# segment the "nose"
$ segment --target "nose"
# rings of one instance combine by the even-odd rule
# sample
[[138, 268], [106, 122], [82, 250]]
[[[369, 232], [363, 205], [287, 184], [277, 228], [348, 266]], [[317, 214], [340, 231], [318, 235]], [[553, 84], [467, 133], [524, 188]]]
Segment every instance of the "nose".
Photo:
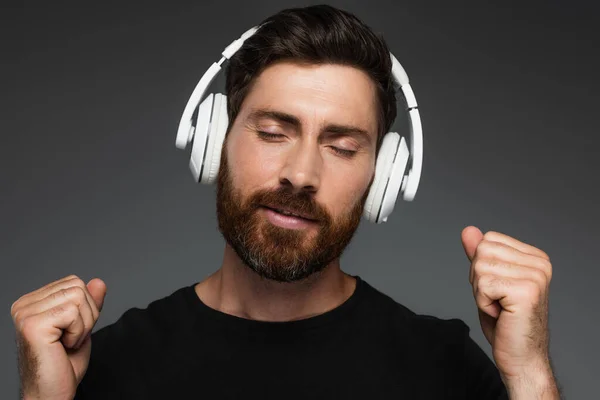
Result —
[[315, 193], [319, 188], [320, 184], [322, 159], [318, 149], [318, 145], [300, 141], [300, 142], [292, 148], [286, 156], [285, 164], [280, 173], [280, 182], [282, 185], [289, 186], [294, 193], [302, 192], [302, 191]]

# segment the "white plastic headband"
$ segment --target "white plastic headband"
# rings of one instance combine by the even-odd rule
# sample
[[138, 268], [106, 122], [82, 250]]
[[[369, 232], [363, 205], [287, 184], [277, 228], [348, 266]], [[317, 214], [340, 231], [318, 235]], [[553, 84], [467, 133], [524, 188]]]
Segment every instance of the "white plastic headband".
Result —
[[[394, 55], [390, 52], [392, 63], [392, 74], [396, 83], [401, 89], [407, 104], [407, 109], [410, 125], [410, 150], [409, 171], [403, 182], [401, 189], [404, 201], [413, 201], [419, 184], [422, 169], [423, 155], [423, 145], [422, 126], [416, 99], [409, 83], [409, 79], [404, 69]], [[178, 128], [176, 140], [176, 147], [182, 149], [193, 139], [195, 129], [192, 123], [192, 116], [208, 88], [220, 71], [224, 61], [229, 59], [243, 45], [244, 41], [250, 37], [258, 30], [259, 26], [254, 26], [245, 32], [223, 50], [222, 57], [218, 62], [214, 62], [204, 74], [194, 89], [184, 109]]]

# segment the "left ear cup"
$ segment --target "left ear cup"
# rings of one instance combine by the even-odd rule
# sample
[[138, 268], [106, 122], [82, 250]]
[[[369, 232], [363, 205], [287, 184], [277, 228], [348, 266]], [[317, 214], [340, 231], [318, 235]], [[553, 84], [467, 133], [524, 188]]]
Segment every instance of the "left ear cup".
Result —
[[393, 159], [393, 164], [390, 172], [389, 179], [385, 185], [385, 189], [380, 208], [377, 217], [377, 223], [385, 222], [393, 210], [401, 188], [404, 189], [406, 182], [406, 176], [405, 174], [410, 154], [404, 137], [401, 137], [398, 147], [395, 152]]
[[227, 97], [221, 93], [217, 93], [214, 98], [213, 113], [210, 123], [210, 129], [206, 152], [206, 157], [204, 161], [204, 167], [202, 171], [201, 183], [210, 184], [214, 183], [218, 173], [220, 162], [222, 149], [225, 136], [228, 126], [227, 103]]
[[388, 180], [391, 174], [392, 169], [397, 147], [401, 137], [396, 132], [388, 132], [385, 136], [382, 142], [376, 162], [375, 175], [374, 180], [370, 188], [363, 211], [363, 216], [371, 222], [377, 222], [379, 211], [380, 211]]

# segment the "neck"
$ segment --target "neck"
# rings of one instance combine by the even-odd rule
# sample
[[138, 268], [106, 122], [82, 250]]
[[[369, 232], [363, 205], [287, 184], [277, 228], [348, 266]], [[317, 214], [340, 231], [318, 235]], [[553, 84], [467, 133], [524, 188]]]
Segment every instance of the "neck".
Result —
[[324, 313], [340, 305], [350, 297], [354, 291], [356, 283], [355, 279], [341, 271], [339, 263], [339, 258], [330, 263], [324, 270], [298, 282], [279, 282], [271, 281], [261, 277], [245, 265], [230, 246], [226, 244], [222, 267], [204, 280], [196, 285], [195, 289], [198, 296], [207, 306], [225, 313], [248, 319], [267, 321], [289, 321], [307, 318]]

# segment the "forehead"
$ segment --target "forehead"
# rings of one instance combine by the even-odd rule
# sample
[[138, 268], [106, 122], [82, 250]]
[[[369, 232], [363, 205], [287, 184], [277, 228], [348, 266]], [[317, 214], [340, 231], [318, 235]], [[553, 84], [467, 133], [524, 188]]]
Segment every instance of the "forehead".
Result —
[[289, 62], [280, 62], [267, 67], [256, 79], [244, 102], [242, 113], [252, 109], [263, 107], [274, 108], [295, 115], [305, 124], [315, 124], [332, 123], [351, 124], [359, 126], [376, 136], [377, 118], [377, 101], [375, 84], [366, 73], [354, 67], [335, 64], [300, 64]]

